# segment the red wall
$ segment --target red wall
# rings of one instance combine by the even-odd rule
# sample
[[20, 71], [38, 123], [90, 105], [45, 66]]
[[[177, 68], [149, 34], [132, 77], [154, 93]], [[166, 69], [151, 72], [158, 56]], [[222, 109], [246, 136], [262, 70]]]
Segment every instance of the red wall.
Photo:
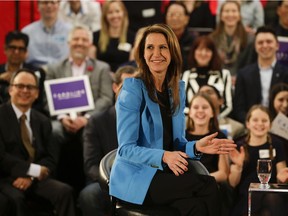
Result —
[[[17, 30], [17, 26], [18, 26], [18, 30], [20, 30], [26, 25], [30, 23], [35, 20], [39, 19], [39, 14], [37, 8], [37, 0], [33, 0], [33, 1], [0, 1], [0, 24], [1, 28], [0, 33], [0, 64], [5, 63], [6, 60], [3, 52], [4, 48], [4, 44], [5, 38], [6, 33], [10, 31]], [[17, 12], [18, 16], [17, 18], [16, 14]]]

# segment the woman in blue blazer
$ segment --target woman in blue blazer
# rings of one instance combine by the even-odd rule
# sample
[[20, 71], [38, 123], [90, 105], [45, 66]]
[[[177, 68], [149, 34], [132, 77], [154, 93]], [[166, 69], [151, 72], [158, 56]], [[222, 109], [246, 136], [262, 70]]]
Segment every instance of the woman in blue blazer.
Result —
[[189, 171], [187, 158], [200, 158], [202, 152], [213, 154], [225, 154], [236, 147], [232, 140], [220, 139], [214, 139], [217, 133], [210, 135], [198, 141], [187, 142], [185, 138], [184, 117], [185, 98], [184, 83], [179, 79], [182, 63], [180, 49], [176, 37], [171, 29], [163, 24], [156, 24], [146, 28], [136, 51], [136, 60], [139, 67], [139, 76], [135, 78], [126, 78], [116, 103], [117, 123], [117, 131], [119, 147], [111, 173], [110, 186], [110, 194], [127, 202], [144, 205], [169, 205], [175, 207], [183, 215], [218, 215], [220, 204], [218, 204], [218, 190], [214, 178], [210, 176], [201, 176]]

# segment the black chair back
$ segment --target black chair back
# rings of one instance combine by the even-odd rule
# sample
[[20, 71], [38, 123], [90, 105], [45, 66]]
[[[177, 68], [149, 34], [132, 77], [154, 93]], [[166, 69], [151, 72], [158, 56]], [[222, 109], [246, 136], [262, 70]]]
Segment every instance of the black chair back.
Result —
[[[139, 205], [131, 204], [127, 204], [122, 202], [118, 202], [116, 198], [112, 196], [111, 200], [112, 204], [112, 215], [127, 216], [152, 216], [150, 215], [157, 216], [174, 216], [179, 215], [178, 211], [174, 208], [166, 206], [156, 207], [152, 207], [154, 208]], [[99, 182], [102, 190], [109, 191], [109, 181], [111, 170], [117, 151], [117, 149], [114, 149], [103, 157], [101, 161], [99, 166], [100, 178]], [[188, 160], [188, 162], [194, 170], [197, 173], [201, 175], [210, 175], [208, 171], [204, 165], [200, 161], [196, 160]]]

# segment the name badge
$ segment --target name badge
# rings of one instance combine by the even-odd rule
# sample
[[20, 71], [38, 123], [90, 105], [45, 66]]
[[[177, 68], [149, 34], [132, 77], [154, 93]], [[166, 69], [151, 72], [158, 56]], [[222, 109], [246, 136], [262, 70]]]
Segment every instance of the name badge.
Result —
[[120, 43], [118, 46], [118, 50], [129, 52], [130, 52], [130, 51], [132, 47], [132, 45], [128, 43]]
[[147, 18], [155, 16], [156, 12], [157, 11], [153, 8], [148, 8], [150, 9], [146, 9], [142, 10], [142, 16], [145, 18]]
[[[267, 149], [262, 149], [260, 150], [259, 151], [259, 158], [262, 158], [260, 159], [265, 158], [269, 158], [270, 156], [269, 154], [269, 150]], [[276, 155], [276, 151], [274, 148], [272, 152], [273, 152], [273, 157], [277, 156]]]

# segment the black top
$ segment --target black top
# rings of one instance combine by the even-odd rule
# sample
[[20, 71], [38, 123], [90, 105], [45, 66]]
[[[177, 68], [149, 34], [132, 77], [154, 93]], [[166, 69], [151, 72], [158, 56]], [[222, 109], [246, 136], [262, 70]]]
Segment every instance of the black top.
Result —
[[214, 15], [212, 15], [212, 14], [209, 7], [209, 3], [207, 2], [202, 2], [199, 7], [197, 7], [191, 12], [188, 26], [196, 28], [196, 27], [201, 28], [210, 28], [214, 29], [216, 25], [216, 19]]
[[[270, 143], [264, 143], [259, 146], [252, 146], [248, 145], [248, 149], [249, 159], [248, 161], [244, 162], [243, 169], [241, 176], [241, 180], [235, 189], [236, 200], [232, 215], [244, 215], [247, 213], [248, 205], [248, 189], [251, 182], [259, 182], [256, 169], [257, 165], [257, 161], [260, 157], [259, 156], [261, 151], [265, 151], [268, 152], [270, 147]], [[285, 161], [286, 158], [284, 150], [283, 145], [287, 144], [282, 142], [277, 136], [271, 135], [273, 149], [275, 149], [275, 156], [272, 162], [272, 170], [271, 177], [269, 183], [277, 183], [277, 170], [276, 165], [278, 162]], [[236, 141], [238, 151], [245, 143], [245, 139], [246, 137], [245, 137]], [[262, 155], [262, 159], [269, 159], [266, 157]]]
[[209, 76], [210, 76], [209, 71], [210, 71], [208, 67], [197, 67], [196, 70], [198, 74], [198, 75], [196, 79], [197, 82], [199, 86], [200, 87], [204, 85], [207, 85]]
[[[200, 160], [204, 165], [210, 173], [215, 172], [219, 169], [218, 168], [219, 155], [215, 154], [204, 154], [204, 152]], [[204, 135], [196, 135], [188, 133], [188, 131], [186, 131], [186, 138], [188, 141], [199, 140], [204, 137], [213, 133], [217, 131], [210, 132]], [[216, 138], [217, 138], [221, 139], [226, 138], [225, 134], [220, 131], [218, 131], [218, 134]]]
[[173, 149], [173, 135], [172, 124], [172, 120], [170, 112], [170, 107], [169, 96], [167, 91], [159, 92], [157, 90], [157, 95], [158, 99], [162, 105], [160, 105], [160, 109], [163, 127], [163, 149], [168, 151], [172, 151]]
[[96, 52], [97, 59], [101, 60], [109, 64], [110, 68], [111, 68], [112, 72], [115, 72], [121, 64], [122, 64], [129, 61], [130, 52], [133, 46], [135, 36], [132, 32], [128, 31], [127, 36], [127, 41], [125, 45], [123, 46], [119, 46], [119, 38], [110, 38], [107, 48], [106, 52], [100, 52], [99, 46], [98, 43], [100, 35], [100, 31], [98, 31], [93, 33], [93, 43], [97, 48], [97, 54]]

